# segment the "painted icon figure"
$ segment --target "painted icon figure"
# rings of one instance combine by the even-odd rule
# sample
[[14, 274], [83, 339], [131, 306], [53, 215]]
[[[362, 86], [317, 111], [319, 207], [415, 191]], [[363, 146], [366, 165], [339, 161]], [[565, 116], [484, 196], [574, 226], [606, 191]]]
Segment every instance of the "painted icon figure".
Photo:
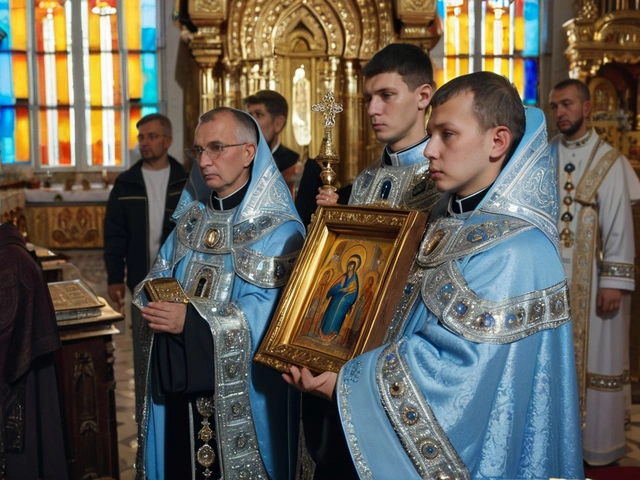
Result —
[[327, 293], [326, 299], [331, 298], [323, 317], [320, 327], [320, 333], [323, 338], [330, 339], [338, 335], [346, 317], [350, 311], [358, 296], [359, 288], [359, 282], [357, 271], [360, 267], [362, 262], [360, 255], [354, 255], [349, 258], [346, 273], [340, 276]]

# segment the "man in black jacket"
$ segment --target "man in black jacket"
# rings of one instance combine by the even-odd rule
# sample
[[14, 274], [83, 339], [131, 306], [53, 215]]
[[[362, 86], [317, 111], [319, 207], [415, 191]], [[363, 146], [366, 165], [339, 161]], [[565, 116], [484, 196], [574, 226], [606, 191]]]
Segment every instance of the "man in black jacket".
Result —
[[[170, 120], [162, 114], [148, 114], [137, 122], [139, 147], [142, 159], [129, 169], [118, 176], [109, 197], [104, 224], [104, 255], [108, 276], [108, 294], [117, 309], [122, 309], [125, 296], [125, 266], [126, 270], [126, 285], [131, 290], [142, 281], [149, 271], [161, 246], [173, 228], [171, 216], [176, 207], [187, 178], [187, 173], [182, 165], [167, 153], [172, 142], [172, 128]], [[131, 311], [133, 328], [134, 372], [137, 381], [139, 356], [138, 334], [141, 320], [139, 309], [135, 308]]]

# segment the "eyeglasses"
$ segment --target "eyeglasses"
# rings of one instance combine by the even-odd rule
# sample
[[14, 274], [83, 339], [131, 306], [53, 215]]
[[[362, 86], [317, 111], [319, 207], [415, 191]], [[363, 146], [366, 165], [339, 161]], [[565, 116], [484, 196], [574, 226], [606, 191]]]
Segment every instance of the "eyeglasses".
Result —
[[212, 143], [203, 148], [199, 146], [195, 146], [191, 148], [185, 149], [185, 153], [192, 159], [197, 162], [203, 152], [207, 154], [208, 158], [212, 160], [216, 160], [222, 153], [224, 149], [231, 147], [239, 146], [247, 144], [249, 142], [244, 142], [242, 143], [234, 144], [230, 144]]
[[150, 133], [146, 135], [139, 134], [137, 137], [138, 142], [140, 143], [147, 139], [150, 141], [154, 141], [159, 138], [165, 136], [164, 134]]

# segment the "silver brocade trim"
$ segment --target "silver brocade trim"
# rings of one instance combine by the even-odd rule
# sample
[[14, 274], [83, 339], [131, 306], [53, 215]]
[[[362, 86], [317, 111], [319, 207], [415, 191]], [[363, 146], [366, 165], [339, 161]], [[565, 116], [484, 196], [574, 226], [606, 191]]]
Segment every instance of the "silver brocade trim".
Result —
[[297, 458], [295, 480], [314, 480], [314, 477], [316, 465], [309, 453], [306, 444], [303, 426], [303, 422], [301, 420], [299, 424]]
[[[538, 127], [534, 134], [525, 137], [497, 180], [494, 187], [472, 216], [481, 213], [491, 213], [503, 216], [522, 219], [536, 226], [551, 240], [558, 251], [559, 243], [557, 227], [557, 220], [559, 209], [558, 189], [554, 163], [549, 152], [546, 127], [542, 113], [540, 111], [540, 123], [531, 122]], [[528, 114], [527, 119], [527, 125], [530, 119]]]
[[[381, 206], [429, 212], [440, 197], [440, 193], [436, 190], [434, 182], [429, 178], [429, 163], [425, 162], [407, 166], [380, 166], [380, 162], [375, 162], [362, 172], [357, 178], [353, 185], [350, 204]], [[385, 200], [379, 198], [384, 182], [390, 182], [389, 197]]]
[[[234, 210], [220, 212], [210, 208], [204, 209], [200, 203], [189, 209], [178, 221], [175, 262], [192, 250], [195, 256], [205, 254], [209, 256], [231, 254], [234, 269], [237, 275], [249, 282], [263, 288], [274, 288], [284, 286], [292, 271], [299, 252], [295, 252], [285, 256], [267, 256], [247, 248], [249, 244], [256, 241], [272, 232], [289, 219], [276, 215], [255, 217], [233, 227], [231, 223], [233, 218]], [[192, 285], [198, 272], [188, 277], [191, 283], [186, 290], [192, 293], [196, 287]], [[209, 260], [202, 265], [211, 265], [215, 268], [218, 264]], [[226, 286], [228, 282], [221, 279], [221, 285]], [[225, 298], [224, 295], [216, 298]], [[211, 236], [206, 234], [212, 232]]]
[[424, 274], [424, 269], [414, 262], [409, 273], [399, 304], [395, 311], [384, 338], [383, 344], [393, 341], [403, 335], [408, 315], [417, 298], [420, 293], [420, 287]]
[[427, 272], [422, 287], [422, 297], [426, 305], [440, 320], [444, 326], [471, 341], [504, 344], [519, 340], [544, 329], [553, 329], [570, 320], [570, 313], [566, 280], [546, 289], [529, 293], [497, 302], [482, 299], [469, 288], [453, 260]]
[[381, 352], [376, 365], [377, 384], [383, 406], [392, 425], [400, 441], [421, 478], [426, 479], [470, 479], [469, 472], [437, 420], [420, 389], [411, 376], [411, 372], [403, 357], [399, 353], [403, 345], [403, 341], [389, 345]]
[[287, 255], [274, 257], [266, 256], [254, 251], [244, 248], [235, 251], [234, 260], [234, 268], [238, 275], [245, 280], [258, 286], [265, 288], [283, 287], [286, 284], [290, 276], [300, 251]]
[[249, 378], [251, 359], [251, 339], [250, 328], [246, 318], [241, 310], [233, 304], [216, 302], [200, 299], [191, 299], [199, 314], [210, 324], [214, 344], [215, 360], [215, 389], [214, 394], [216, 430], [216, 439], [220, 456], [222, 479], [268, 479], [258, 446], [258, 441], [250, 405], [249, 388]]
[[625, 374], [612, 376], [610, 375], [602, 375], [587, 372], [587, 388], [594, 390], [613, 392], [622, 390], [625, 383]]
[[625, 278], [635, 280], [635, 269], [634, 265], [630, 264], [619, 263], [603, 262], [600, 271], [600, 276], [604, 276], [621, 278]]
[[162, 272], [171, 270], [172, 266], [170, 262], [162, 258], [158, 257], [155, 261], [148, 275], [153, 277], [160, 276]]
[[[284, 221], [294, 220], [295, 218], [291, 211], [290, 206], [295, 211], [292, 204], [290, 192], [277, 167], [274, 161], [270, 161], [259, 175], [256, 175], [252, 181], [253, 186], [248, 193], [238, 217], [238, 224], [263, 216], [278, 218], [278, 222], [282, 223], [280, 219], [284, 218]], [[254, 175], [258, 172], [254, 169]]]
[[236, 248], [240, 246], [246, 245], [254, 242], [260, 238], [270, 233], [287, 221], [291, 220], [290, 217], [286, 217], [271, 213], [267, 213], [252, 218], [234, 226], [233, 231], [233, 243]]
[[[178, 240], [192, 250], [209, 253], [213, 251], [221, 253], [228, 253], [234, 249], [253, 243], [272, 232], [291, 218], [277, 213], [263, 212], [232, 227], [232, 223], [236, 210], [217, 211], [209, 206], [205, 209], [201, 204], [197, 204], [192, 207], [179, 219], [177, 224]], [[216, 231], [218, 237], [215, 246], [206, 245], [208, 231]]]
[[454, 217], [443, 217], [430, 225], [423, 239], [418, 252], [417, 261], [421, 266], [432, 267], [454, 259], [458, 259], [487, 249], [495, 244], [522, 232], [535, 227], [528, 222], [517, 219], [501, 217], [478, 224], [464, 226], [464, 221]]
[[338, 387], [337, 391], [339, 396], [341, 409], [340, 413], [343, 427], [346, 435], [346, 439], [349, 445], [353, 461], [358, 473], [360, 480], [375, 480], [366, 460], [360, 448], [352, 419], [350, 408], [348, 400], [348, 395], [352, 392], [349, 383], [357, 383], [362, 373], [362, 366], [360, 360], [354, 359], [349, 362], [340, 370], [338, 380]]
[[[135, 377], [136, 393], [136, 419], [138, 431], [138, 445], [134, 465], [136, 472], [136, 479], [146, 479], [146, 448], [148, 436], [150, 405], [149, 401], [151, 397], [149, 377], [150, 371], [150, 359], [152, 351], [154, 332], [147, 325], [145, 321], [140, 328], [140, 365], [146, 367]], [[135, 290], [142, 289], [142, 282]], [[135, 296], [139, 298], [139, 293]]]
[[207, 254], [196, 252], [190, 257], [183, 276], [184, 280], [183, 288], [189, 298], [201, 297], [222, 302], [226, 302], [230, 300], [234, 282], [236, 277], [235, 272], [231, 267], [231, 255], [218, 254]]
[[574, 141], [566, 140], [562, 135], [560, 140], [565, 147], [571, 149], [576, 149], [581, 147], [587, 143], [591, 138], [594, 130], [592, 127], [582, 138]]

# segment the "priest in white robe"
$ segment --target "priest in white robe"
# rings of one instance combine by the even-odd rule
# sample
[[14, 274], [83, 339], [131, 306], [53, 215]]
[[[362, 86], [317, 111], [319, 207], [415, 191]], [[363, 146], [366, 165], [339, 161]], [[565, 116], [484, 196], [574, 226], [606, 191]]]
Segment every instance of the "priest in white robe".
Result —
[[628, 346], [631, 293], [635, 287], [634, 262], [634, 234], [631, 202], [640, 199], [640, 183], [627, 159], [600, 138], [593, 128], [586, 127], [591, 107], [589, 89], [579, 80], [565, 80], [554, 87], [549, 98], [554, 119], [561, 133], [551, 140], [551, 152], [556, 162], [561, 206], [558, 222], [563, 266], [571, 288], [571, 302], [576, 358], [583, 424], [583, 458], [589, 465], [605, 465], [625, 456], [625, 390], [630, 391]]

